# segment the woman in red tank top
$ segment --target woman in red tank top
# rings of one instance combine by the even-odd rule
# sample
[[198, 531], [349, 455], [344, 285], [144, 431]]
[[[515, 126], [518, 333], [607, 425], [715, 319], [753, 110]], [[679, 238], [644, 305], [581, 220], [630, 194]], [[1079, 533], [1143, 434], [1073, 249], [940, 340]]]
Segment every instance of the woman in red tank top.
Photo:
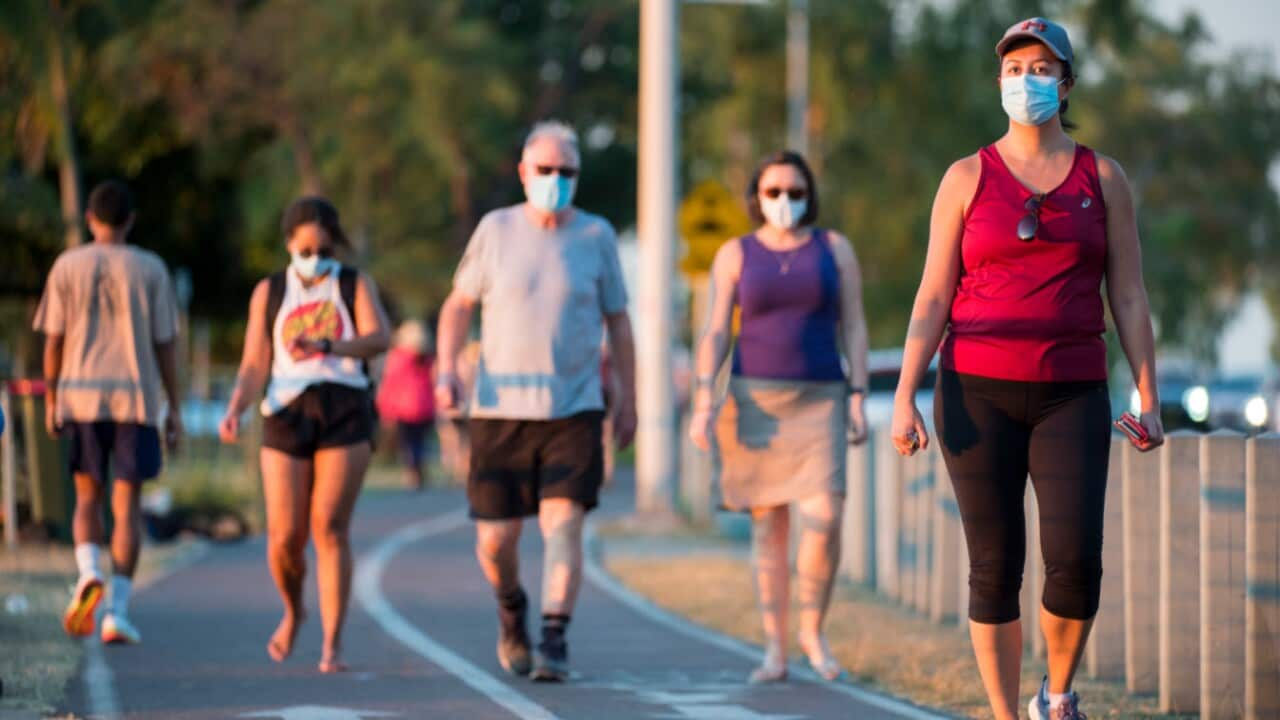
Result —
[[970, 556], [970, 630], [977, 661], [994, 715], [1001, 719], [1017, 718], [1022, 635], [1018, 601], [1027, 539], [1023, 500], [1028, 473], [1036, 490], [1046, 574], [1040, 619], [1048, 653], [1049, 674], [1028, 707], [1031, 718], [1082, 719], [1071, 683], [1098, 607], [1101, 574], [1102, 522], [1111, 434], [1102, 292], [1105, 287], [1113, 319], [1142, 399], [1142, 423], [1150, 437], [1139, 449], [1150, 450], [1162, 443], [1150, 313], [1143, 281], [1134, 207], [1130, 188], [1119, 165], [1070, 139], [1062, 118], [1074, 80], [1072, 47], [1064, 29], [1040, 17], [1011, 26], [996, 47], [1002, 105], [1010, 118], [1008, 132], [993, 144], [953, 164], [943, 178], [933, 206], [928, 254], [905, 343], [904, 366], [896, 397], [891, 435], [901, 455], [928, 447], [929, 435], [913, 398], [931, 358], [941, 343], [941, 363], [934, 412], [940, 446], [958, 501]]

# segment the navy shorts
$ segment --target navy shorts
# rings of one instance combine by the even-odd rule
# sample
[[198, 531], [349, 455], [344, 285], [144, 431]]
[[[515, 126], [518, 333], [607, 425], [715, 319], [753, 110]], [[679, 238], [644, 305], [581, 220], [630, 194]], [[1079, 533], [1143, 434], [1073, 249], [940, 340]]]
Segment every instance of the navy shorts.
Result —
[[429, 430], [433, 424], [428, 422], [414, 423], [398, 421], [396, 425], [398, 455], [401, 462], [406, 467], [415, 468], [421, 465], [426, 459], [429, 439]]
[[97, 483], [105, 485], [110, 480], [121, 480], [138, 483], [158, 477], [162, 466], [162, 454], [159, 433], [155, 427], [133, 423], [119, 423], [112, 421], [72, 422], [65, 424], [63, 430], [70, 442], [69, 463], [73, 474], [89, 474]]

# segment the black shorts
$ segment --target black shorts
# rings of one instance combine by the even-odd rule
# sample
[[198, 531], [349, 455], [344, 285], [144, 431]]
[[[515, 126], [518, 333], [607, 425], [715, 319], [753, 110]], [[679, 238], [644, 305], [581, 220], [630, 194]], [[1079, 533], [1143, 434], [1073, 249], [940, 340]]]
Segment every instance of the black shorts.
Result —
[[275, 414], [265, 418], [263, 429], [263, 446], [300, 458], [310, 458], [319, 450], [346, 446], [364, 442], [372, 442], [374, 421], [370, 393], [366, 390], [333, 383], [324, 383], [308, 387], [303, 393]]
[[471, 458], [467, 492], [472, 518], [484, 520], [511, 519], [536, 515], [542, 498], [567, 498], [590, 510], [598, 505], [599, 490], [603, 482], [603, 411], [587, 411], [566, 418], [547, 420], [474, 419], [470, 421]]
[[115, 479], [138, 483], [158, 477], [163, 463], [159, 433], [155, 427], [133, 423], [119, 423], [112, 421], [72, 422], [64, 425], [64, 431], [70, 442], [69, 463], [72, 474], [89, 474], [99, 485]]

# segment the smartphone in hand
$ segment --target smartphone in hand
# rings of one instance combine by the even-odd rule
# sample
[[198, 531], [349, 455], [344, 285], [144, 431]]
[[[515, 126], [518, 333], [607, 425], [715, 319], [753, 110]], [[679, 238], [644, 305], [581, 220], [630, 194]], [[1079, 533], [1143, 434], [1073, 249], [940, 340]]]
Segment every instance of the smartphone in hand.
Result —
[[1141, 421], [1130, 412], [1125, 412], [1113, 423], [1115, 427], [1127, 436], [1136, 448], [1143, 450], [1150, 440], [1149, 435]]

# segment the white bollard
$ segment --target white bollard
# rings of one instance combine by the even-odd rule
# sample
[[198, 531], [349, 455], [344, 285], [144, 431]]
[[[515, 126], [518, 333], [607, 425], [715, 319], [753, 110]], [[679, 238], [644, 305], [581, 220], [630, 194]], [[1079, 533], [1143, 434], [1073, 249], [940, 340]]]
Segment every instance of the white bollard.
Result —
[[932, 527], [935, 486], [935, 467], [940, 461], [932, 444], [929, 449], [919, 454], [914, 481], [916, 496], [915, 508], [916, 516], [916, 530], [913, 544], [915, 549], [916, 569], [912, 605], [915, 610], [926, 615], [930, 612], [930, 579], [932, 547]]
[[918, 522], [917, 503], [919, 495], [916, 481], [923, 458], [923, 453], [919, 453], [905, 459], [902, 465], [899, 514], [899, 531], [896, 541], [898, 552], [898, 592], [895, 597], [899, 603], [911, 608], [914, 603], [917, 573], [918, 554], [916, 546], [916, 530]]
[[1159, 514], [1156, 500], [1159, 495], [1159, 455], [1152, 453], [1141, 453], [1128, 444], [1123, 452], [1124, 488], [1123, 494], [1126, 682], [1127, 688], [1131, 693], [1155, 693], [1158, 689], [1159, 667], [1158, 601], [1159, 575]]
[[1095, 679], [1120, 680], [1125, 675], [1124, 572], [1123, 490], [1124, 486], [1123, 455], [1129, 440], [1120, 435], [1113, 435], [1110, 453], [1108, 479], [1105, 502], [1102, 588], [1099, 611], [1095, 619], [1086, 650], [1086, 667], [1088, 676]]
[[1044, 567], [1041, 549], [1038, 505], [1032, 483], [1028, 480], [1024, 493], [1024, 510], [1026, 541], [1022, 586], [1020, 598], [1024, 645], [1034, 657], [1042, 657], [1045, 652], [1045, 643], [1040, 624], [1040, 613], [1043, 590]]
[[930, 615], [934, 622], [950, 622], [964, 615], [960, 605], [961, 560], [964, 544], [964, 540], [960, 525], [959, 512], [953, 488], [943, 462], [939, 457], [935, 465], [934, 500], [932, 504], [933, 516]]
[[865, 584], [873, 580], [871, 572], [874, 560], [869, 555], [874, 545], [870, 533], [873, 526], [869, 521], [872, 509], [870, 503], [873, 497], [870, 485], [872, 477], [870, 441], [860, 446], [850, 446], [847, 451], [846, 494], [842, 522], [840, 575], [856, 583]]
[[1280, 717], [1280, 434], [1267, 434], [1250, 441], [1247, 452], [1246, 503], [1246, 638], [1245, 717], [1250, 720]]
[[1245, 441], [1241, 434], [1229, 431], [1217, 431], [1201, 438], [1200, 569], [1200, 645], [1201, 661], [1200, 684], [1200, 713], [1205, 720], [1241, 716], [1244, 709], [1245, 651], [1245, 482]]
[[873, 451], [875, 455], [875, 476], [873, 480], [875, 491], [875, 578], [877, 591], [885, 597], [897, 598], [899, 585], [898, 558], [899, 514], [901, 505], [902, 489], [903, 459], [894, 447], [889, 431], [876, 434]]
[[1200, 477], [1199, 464], [1200, 438], [1198, 433], [1179, 431], [1168, 435], [1164, 446], [1159, 450], [1161, 463], [1159, 505], [1160, 528], [1159, 643], [1159, 706], [1163, 713], [1196, 713], [1199, 707], [1200, 638], [1199, 629], [1199, 494]]

